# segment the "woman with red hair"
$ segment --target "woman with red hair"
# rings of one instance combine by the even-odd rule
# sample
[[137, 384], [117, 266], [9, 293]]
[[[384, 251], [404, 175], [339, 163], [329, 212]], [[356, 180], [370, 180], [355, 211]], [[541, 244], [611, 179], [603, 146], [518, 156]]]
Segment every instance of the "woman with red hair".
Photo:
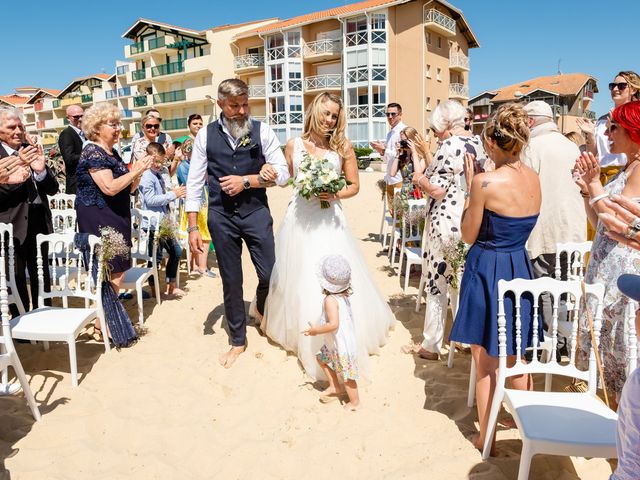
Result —
[[[599, 221], [600, 215], [605, 217], [614, 213], [611, 204], [606, 199], [613, 195], [621, 195], [635, 200], [640, 194], [640, 119], [640, 101], [634, 101], [618, 106], [613, 112], [606, 133], [609, 143], [611, 153], [626, 155], [627, 162], [621, 171], [603, 187], [599, 180], [600, 170], [600, 163], [591, 152], [586, 152], [577, 160], [574, 170], [574, 176], [583, 196], [589, 222], [596, 228], [596, 234], [593, 244], [585, 278], [586, 283], [601, 283], [605, 285], [605, 297], [603, 315], [603, 326], [600, 343], [606, 387], [617, 395], [621, 392], [625, 379], [624, 318], [628, 298], [621, 293], [616, 286], [617, 278], [624, 273], [637, 273], [637, 266], [633, 263], [640, 261], [640, 252], [606, 235], [606, 225]], [[583, 313], [581, 320], [581, 326], [579, 344], [579, 362], [586, 366], [590, 344], [589, 326]], [[629, 224], [626, 234], [631, 239], [640, 229], [640, 219], [636, 219]]]

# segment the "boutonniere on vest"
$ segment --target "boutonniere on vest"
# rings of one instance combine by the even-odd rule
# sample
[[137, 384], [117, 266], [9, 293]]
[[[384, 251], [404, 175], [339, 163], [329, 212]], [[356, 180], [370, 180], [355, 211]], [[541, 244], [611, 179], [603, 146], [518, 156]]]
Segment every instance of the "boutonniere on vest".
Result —
[[244, 147], [251, 146], [252, 142], [251, 138], [249, 134], [248, 134], [244, 136], [239, 140], [238, 145], [240, 147]]

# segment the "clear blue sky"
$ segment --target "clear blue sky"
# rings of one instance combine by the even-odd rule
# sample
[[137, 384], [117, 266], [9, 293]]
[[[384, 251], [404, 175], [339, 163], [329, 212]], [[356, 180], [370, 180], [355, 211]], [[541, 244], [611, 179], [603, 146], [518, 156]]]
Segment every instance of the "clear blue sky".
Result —
[[[538, 76], [556, 74], [560, 60], [560, 71], [589, 73], [598, 79], [600, 91], [591, 107], [600, 115], [611, 107], [607, 84], [616, 72], [627, 69], [640, 71], [639, 40], [640, 0], [620, 0], [613, 2], [590, 0], [449, 0], [457, 7], [462, 9], [480, 42], [481, 48], [471, 50], [471, 95]], [[52, 88], [64, 88], [73, 78], [102, 71], [113, 72], [115, 59], [124, 59], [122, 34], [139, 16], [194, 29], [202, 29], [219, 25], [277, 16], [285, 18], [350, 3], [342, 0], [245, 0], [238, 2], [215, 0], [190, 0], [183, 2], [156, 0], [150, 2], [113, 0], [106, 2], [59, 2], [54, 6], [51, 1], [36, 0], [28, 3], [29, 9], [19, 2], [10, 2], [4, 6], [3, 36], [5, 40], [5, 66], [12, 65], [10, 69], [4, 68], [0, 80], [0, 94], [11, 93], [16, 86], [31, 85]]]

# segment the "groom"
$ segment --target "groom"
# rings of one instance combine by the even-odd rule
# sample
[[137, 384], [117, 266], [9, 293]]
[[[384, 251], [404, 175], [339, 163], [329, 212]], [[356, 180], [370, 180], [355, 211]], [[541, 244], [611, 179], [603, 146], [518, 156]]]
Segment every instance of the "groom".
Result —
[[[222, 112], [220, 118], [199, 131], [194, 143], [187, 183], [186, 206], [190, 249], [193, 253], [202, 253], [205, 248], [197, 224], [203, 186], [207, 179], [209, 196], [208, 227], [215, 247], [223, 288], [225, 315], [229, 329], [231, 349], [220, 357], [220, 364], [229, 369], [246, 347], [246, 319], [243, 299], [242, 242], [246, 243], [258, 276], [257, 309], [259, 315], [263, 314], [275, 255], [272, 223], [265, 188], [275, 185], [285, 186], [289, 177], [288, 167], [276, 135], [268, 125], [250, 118], [248, 100], [248, 86], [240, 79], [227, 79], [219, 84], [217, 103]], [[265, 163], [271, 165], [262, 174], [258, 174]]]

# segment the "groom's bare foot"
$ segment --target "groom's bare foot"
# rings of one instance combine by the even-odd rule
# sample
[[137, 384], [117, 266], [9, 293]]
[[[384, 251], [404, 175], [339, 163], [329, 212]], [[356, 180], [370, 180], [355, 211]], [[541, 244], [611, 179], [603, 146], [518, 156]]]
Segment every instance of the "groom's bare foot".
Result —
[[245, 346], [232, 346], [229, 351], [219, 357], [219, 363], [225, 368], [230, 368], [235, 362], [240, 354], [244, 352], [246, 348]]

